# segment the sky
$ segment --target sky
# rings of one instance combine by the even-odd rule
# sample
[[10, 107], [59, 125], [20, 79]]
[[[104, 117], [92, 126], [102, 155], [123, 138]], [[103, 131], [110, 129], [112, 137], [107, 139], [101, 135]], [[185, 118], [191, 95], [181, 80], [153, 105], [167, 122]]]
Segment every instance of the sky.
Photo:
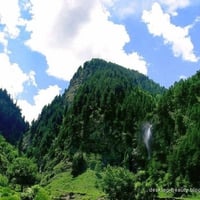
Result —
[[200, 0], [194, 0], [79, 0], [0, 0], [0, 88], [6, 89], [13, 99], [21, 109], [22, 114], [28, 122], [37, 119], [44, 105], [49, 104], [55, 96], [63, 93], [77, 69], [86, 61], [96, 58], [101, 58], [121, 65], [127, 68], [136, 70], [146, 75], [162, 86], [168, 88], [181, 79], [186, 79], [196, 73], [200, 68]]

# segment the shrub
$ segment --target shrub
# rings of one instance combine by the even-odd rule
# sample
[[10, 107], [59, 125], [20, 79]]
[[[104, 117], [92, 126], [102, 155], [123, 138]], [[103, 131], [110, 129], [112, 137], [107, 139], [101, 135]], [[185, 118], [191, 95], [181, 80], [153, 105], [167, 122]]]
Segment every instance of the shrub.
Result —
[[6, 187], [7, 185], [8, 187], [8, 181], [7, 177], [1, 174], [0, 175], [0, 186]]
[[129, 200], [135, 199], [133, 200], [150, 200], [154, 199], [157, 195], [157, 193], [153, 190], [157, 188], [156, 187], [148, 178], [148, 174], [144, 171], [138, 171], [136, 175], [135, 175], [128, 170], [120, 167], [112, 167], [108, 166], [106, 170], [105, 174], [103, 178], [103, 188], [105, 192], [110, 200], [120, 200], [124, 199]]
[[123, 199], [130, 200], [134, 199], [135, 195], [134, 184], [134, 177], [132, 173], [125, 169], [118, 167], [112, 167], [108, 166], [106, 170], [105, 175], [103, 178], [103, 188], [104, 190], [107, 194], [109, 199], [114, 200], [121, 200]]
[[87, 168], [87, 163], [85, 158], [83, 154], [84, 153], [78, 152], [73, 156], [72, 167], [72, 175], [75, 177], [83, 173]]

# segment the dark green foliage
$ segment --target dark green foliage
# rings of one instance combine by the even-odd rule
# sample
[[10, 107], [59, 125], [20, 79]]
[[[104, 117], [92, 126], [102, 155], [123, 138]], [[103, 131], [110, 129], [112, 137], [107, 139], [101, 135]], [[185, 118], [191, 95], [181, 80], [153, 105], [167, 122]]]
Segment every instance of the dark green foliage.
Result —
[[154, 158], [162, 164], [156, 169], [162, 171], [160, 170], [168, 171], [170, 175], [170, 187], [189, 187], [189, 185], [193, 187], [200, 187], [200, 174], [198, 169], [200, 168], [200, 153], [199, 149], [200, 143], [200, 137], [199, 133], [200, 127], [200, 122], [199, 118], [200, 114], [200, 72], [197, 72], [197, 74], [185, 81], [182, 80], [169, 89], [160, 99], [156, 112], [157, 118], [155, 122], [154, 135]]
[[[80, 69], [74, 77], [77, 79], [84, 77], [84, 82], [77, 88], [70, 106], [66, 111], [60, 133], [58, 137], [58, 142], [60, 151], [69, 152], [72, 156], [76, 151], [80, 151], [88, 153], [94, 153], [103, 155], [103, 161], [105, 165], [109, 164], [119, 164], [123, 162], [126, 164], [133, 161], [132, 155], [133, 149], [137, 147], [137, 140], [139, 139], [140, 127], [144, 120], [151, 116], [151, 114], [155, 106], [155, 98], [152, 94], [158, 91], [159, 86], [144, 76], [134, 71], [128, 70], [117, 65], [100, 60], [96, 59], [85, 63], [83, 69]], [[159, 91], [160, 92], [164, 91], [161, 87]], [[83, 76], [86, 72], [89, 76]], [[75, 83], [79, 81], [71, 81]], [[72, 90], [70, 86], [69, 91]]]
[[17, 184], [21, 185], [21, 191], [23, 191], [23, 187], [25, 186], [29, 186], [34, 184], [36, 180], [37, 171], [37, 167], [35, 163], [34, 163], [29, 159], [25, 157], [17, 157], [10, 165], [7, 171], [7, 173], [9, 177], [9, 179], [14, 181]]
[[116, 167], [108, 167], [105, 173], [105, 175], [103, 181], [103, 188], [106, 194], [108, 194], [108, 198], [112, 200], [120, 200], [125, 199], [130, 200], [135, 199], [135, 193], [134, 182], [135, 182], [133, 174], [127, 170], [122, 168]]
[[25, 151], [29, 157], [33, 157], [37, 158], [37, 160], [40, 170], [43, 170], [48, 167], [46, 164], [57, 156], [54, 151], [54, 140], [58, 135], [59, 131], [62, 121], [63, 116], [64, 108], [67, 105], [64, 105], [64, 97], [60, 96], [56, 96], [55, 98], [50, 105], [44, 107], [38, 119], [38, 120], [32, 122], [32, 124], [29, 130], [24, 137], [20, 147], [22, 151]]
[[152, 190], [156, 190], [156, 185], [150, 182], [147, 178], [148, 177], [145, 171], [140, 171], [135, 175], [126, 169], [118, 167], [107, 167], [104, 178], [103, 179], [103, 188], [107, 195], [110, 200], [120, 200], [124, 199], [129, 200], [135, 199], [136, 200], [150, 200], [154, 199], [157, 195], [157, 193], [156, 192], [152, 192]]
[[19, 140], [25, 131], [27, 131], [28, 127], [28, 123], [26, 123], [24, 119], [21, 115], [21, 112], [19, 108], [13, 101], [6, 91], [7, 90], [4, 90], [0, 89], [0, 134], [2, 134], [7, 140], [13, 144], [16, 144]]
[[49, 106], [45, 106], [40, 116], [32, 125], [29, 131], [23, 141], [23, 147], [29, 156], [36, 158], [41, 170], [51, 169], [55, 165], [62, 160], [70, 158], [71, 160], [76, 152], [84, 152], [88, 154], [93, 153], [103, 155], [102, 160], [104, 165], [111, 164], [118, 164], [123, 162], [126, 165], [133, 165], [128, 163], [133, 161], [132, 155], [133, 149], [137, 147], [137, 141], [139, 138], [140, 127], [144, 120], [150, 116], [155, 105], [155, 99], [154, 94], [161, 93], [165, 90], [145, 76], [135, 71], [126, 69], [118, 65], [98, 59], [93, 59], [83, 65], [85, 66], [79, 68], [70, 83], [69, 89], [61, 96], [57, 97]]
[[21, 195], [21, 200], [50, 200], [50, 198], [45, 190], [38, 185], [36, 185], [30, 188], [28, 188], [22, 193], [21, 193], [20, 197]]
[[[200, 187], [199, 173], [200, 163], [200, 138], [199, 134], [200, 126], [200, 72], [187, 80], [182, 80], [175, 84], [170, 89], [166, 90], [143, 75], [135, 71], [126, 69], [118, 65], [98, 59], [93, 59], [79, 68], [70, 83], [69, 87], [62, 96], [58, 96], [50, 105], [45, 106], [38, 120], [34, 121], [31, 127], [23, 139], [21, 147], [26, 152], [29, 157], [34, 157], [37, 161], [40, 170], [50, 174], [53, 169], [61, 163], [63, 164], [62, 169], [68, 170], [72, 165], [72, 173], [74, 177], [80, 174], [88, 167], [92, 169], [99, 168], [100, 170], [109, 165], [122, 167], [127, 173], [134, 172], [134, 199], [142, 199], [143, 197], [135, 195], [140, 193], [146, 195], [144, 191], [151, 187], [156, 183], [162, 188], [179, 187]], [[149, 161], [142, 136], [142, 125], [146, 122], [152, 123], [151, 158]], [[123, 175], [125, 180], [129, 181], [130, 176], [125, 172], [121, 174], [117, 171], [113, 171], [113, 176], [119, 176]], [[121, 177], [118, 182], [121, 188], [124, 185]], [[150, 194], [145, 199], [150, 198], [154, 194]]]
[[[20, 157], [17, 149], [5, 140], [5, 139], [1, 134], [0, 136], [0, 187], [7, 188], [9, 191], [7, 197], [8, 195], [10, 199], [11, 197], [10, 196], [12, 193], [9, 188], [10, 185], [15, 186], [17, 185], [15, 184], [20, 184], [22, 187], [31, 185], [35, 182], [37, 173], [37, 166], [29, 159], [25, 157]], [[14, 195], [13, 199], [15, 199]], [[1, 190], [0, 193], [1, 195]]]
[[1, 134], [0, 137], [0, 174], [5, 174], [9, 166], [18, 155], [18, 151], [10, 144], [5, 140]]
[[0, 186], [6, 187], [7, 185], [8, 187], [8, 178], [4, 175], [0, 174]]
[[78, 152], [73, 156], [72, 165], [72, 175], [75, 177], [79, 175], [84, 172], [87, 168], [87, 163], [85, 158], [83, 154], [84, 153]]

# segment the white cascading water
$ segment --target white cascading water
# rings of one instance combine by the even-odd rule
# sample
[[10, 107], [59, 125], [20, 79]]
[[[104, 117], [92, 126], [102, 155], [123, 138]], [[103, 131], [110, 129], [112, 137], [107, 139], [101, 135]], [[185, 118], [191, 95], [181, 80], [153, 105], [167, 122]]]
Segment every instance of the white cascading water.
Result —
[[148, 159], [150, 159], [151, 154], [150, 143], [152, 132], [151, 130], [152, 126], [150, 123], [146, 123], [144, 126], [144, 132], [143, 139], [146, 146], [148, 155]]

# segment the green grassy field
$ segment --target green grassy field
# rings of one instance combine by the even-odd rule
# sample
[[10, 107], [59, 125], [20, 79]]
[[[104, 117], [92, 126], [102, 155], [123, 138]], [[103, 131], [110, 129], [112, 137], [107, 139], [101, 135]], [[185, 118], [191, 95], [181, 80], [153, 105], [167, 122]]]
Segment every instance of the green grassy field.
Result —
[[98, 177], [97, 176], [95, 172], [91, 170], [87, 170], [86, 172], [79, 176], [75, 178], [74, 179], [70, 173], [71, 172], [67, 172], [61, 173], [55, 176], [51, 181], [51, 183], [46, 186], [45, 189], [49, 194], [51, 198], [56, 197], [58, 197], [62, 195], [66, 195], [70, 193], [72, 193], [76, 194], [76, 198], [79, 199], [97, 200], [100, 197], [105, 195], [101, 189], [99, 185], [100, 183], [100, 178]]
[[[75, 178], [73, 178], [70, 172], [66, 172], [60, 173], [56, 175], [51, 179], [49, 184], [45, 186], [42, 190], [46, 191], [50, 198], [46, 198], [49, 199], [54, 199], [57, 197], [61, 197], [61, 196], [65, 197], [70, 194], [74, 196], [76, 200], [95, 200], [100, 199], [100, 198], [105, 196], [105, 194], [102, 190], [101, 185], [101, 175], [96, 173], [96, 172], [91, 170], [87, 170], [86, 172], [80, 175]], [[0, 187], [0, 200], [20, 200], [20, 194], [11, 189], [7, 187]], [[195, 195], [197, 196], [194, 195], [190, 197], [178, 198], [176, 199], [179, 200], [200, 200], [200, 194]], [[168, 193], [161, 192], [160, 191], [159, 196], [161, 199], [168, 198], [172, 197], [172, 194]], [[36, 199], [42, 200], [45, 198], [38, 198]]]
[[[87, 170], [86, 172], [75, 178], [74, 179], [70, 173], [71, 172], [64, 172], [59, 174], [54, 177], [51, 181], [45, 188], [45, 190], [50, 194], [51, 198], [56, 197], [58, 197], [62, 195], [68, 194], [71, 192], [77, 195], [75, 199], [90, 200], [96, 200], [101, 197], [105, 196], [105, 194], [102, 190], [100, 186], [101, 179], [100, 178], [95, 172], [91, 170]], [[195, 196], [179, 198], [176, 200], [200, 200], [200, 193]], [[172, 197], [172, 194], [168, 193], [169, 194], [162, 192], [164, 193], [159, 193], [159, 197], [162, 198], [168, 198]]]

